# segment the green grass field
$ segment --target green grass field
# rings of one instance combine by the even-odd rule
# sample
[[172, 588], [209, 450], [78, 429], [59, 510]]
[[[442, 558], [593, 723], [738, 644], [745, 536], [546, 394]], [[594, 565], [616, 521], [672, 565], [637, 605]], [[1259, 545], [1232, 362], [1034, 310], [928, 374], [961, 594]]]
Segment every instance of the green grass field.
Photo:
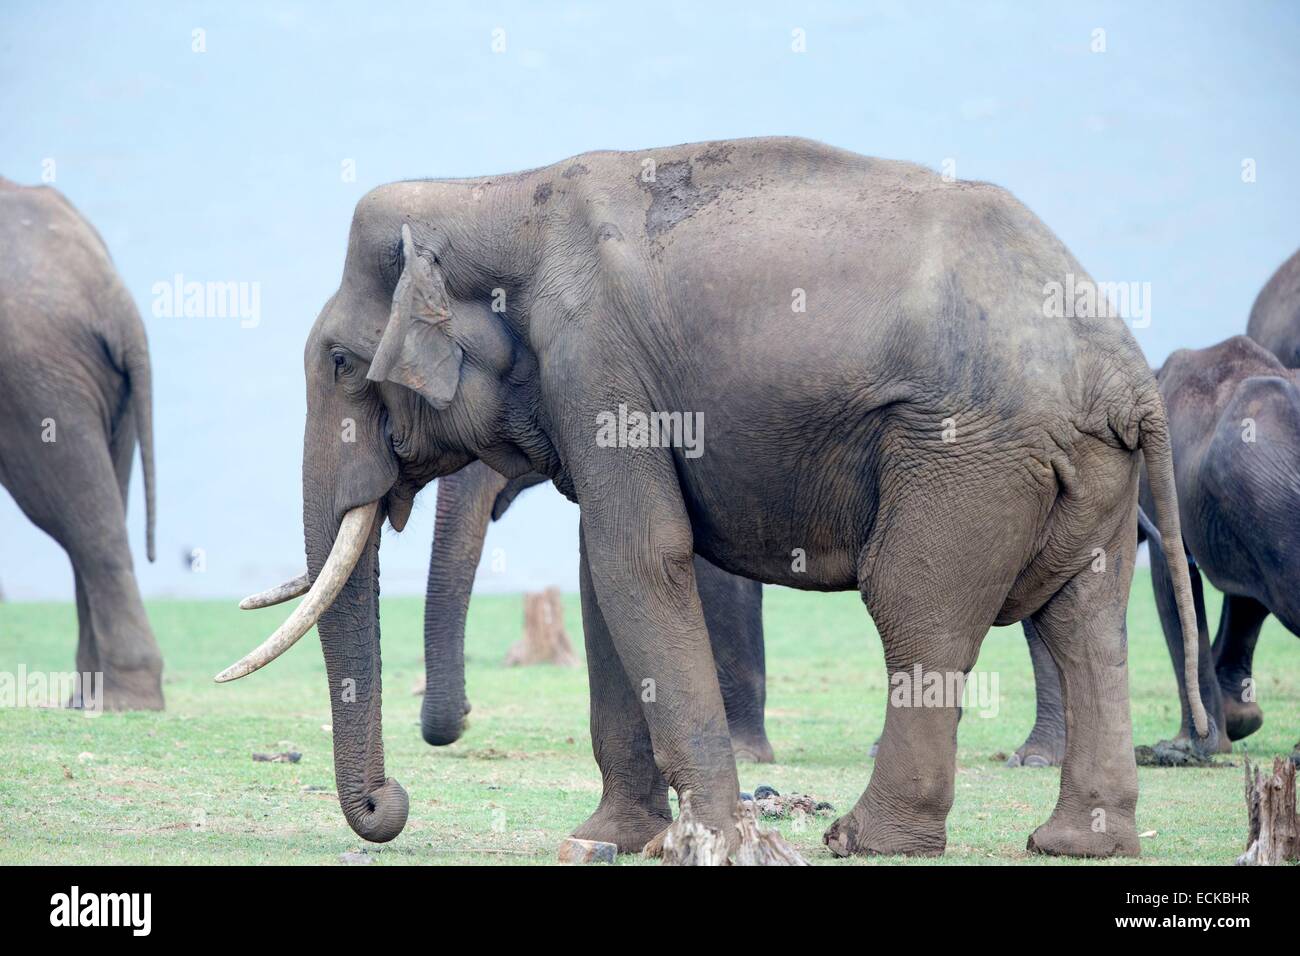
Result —
[[[338, 864], [340, 854], [363, 845], [345, 824], [334, 795], [324, 667], [313, 635], [273, 665], [237, 683], [218, 687], [210, 677], [259, 642], [283, 616], [284, 608], [242, 613], [229, 603], [158, 601], [148, 607], [165, 659], [166, 713], [106, 714], [94, 720], [64, 709], [0, 708], [0, 864]], [[476, 597], [471, 607], [467, 647], [471, 724], [460, 743], [432, 749], [419, 737], [419, 699], [410, 692], [422, 669], [421, 600], [399, 597], [383, 601], [387, 768], [411, 794], [410, 818], [404, 833], [389, 845], [366, 848], [378, 864], [551, 863], [560, 840], [596, 807], [600, 785], [588, 738], [586, 677], [583, 668], [506, 669], [502, 657], [521, 631], [522, 603], [518, 597]], [[769, 730], [779, 763], [740, 766], [741, 785], [807, 793], [847, 812], [866, 784], [873, 762], [865, 755], [882, 724], [887, 691], [879, 642], [856, 594], [819, 595], [772, 588], [766, 592]], [[1032, 724], [1034, 699], [1028, 654], [1019, 627], [994, 630], [985, 641], [977, 669], [1000, 675], [998, 716], [967, 716], [960, 724], [956, 800], [944, 859], [912, 862], [1079, 864], [1026, 855], [1025, 840], [1055, 804], [1058, 770], [1005, 769], [998, 758], [1020, 745]], [[1239, 752], [1223, 760], [1239, 765], [1209, 769], [1140, 769], [1139, 831], [1144, 833], [1142, 863], [1229, 864], [1243, 848], [1245, 817]], [[1139, 571], [1130, 608], [1130, 668], [1136, 743], [1169, 737], [1179, 719], [1174, 684], [1145, 574]], [[1255, 671], [1267, 723], [1248, 743], [1254, 759], [1290, 753], [1300, 735], [1300, 642], [1271, 619], [1260, 640]], [[77, 621], [73, 604], [0, 604], [0, 671], [72, 669]], [[814, 863], [834, 862], [820, 842], [826, 819], [782, 824], [787, 837]], [[252, 752], [301, 751], [298, 764], [254, 763]], [[581, 629], [576, 597], [567, 597], [567, 625], [579, 649]]]

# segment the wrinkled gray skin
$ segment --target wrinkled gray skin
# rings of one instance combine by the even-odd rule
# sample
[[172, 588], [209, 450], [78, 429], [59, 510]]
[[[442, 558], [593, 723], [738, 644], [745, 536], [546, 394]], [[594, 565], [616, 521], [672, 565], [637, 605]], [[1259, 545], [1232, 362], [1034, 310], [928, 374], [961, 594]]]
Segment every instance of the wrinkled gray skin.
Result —
[[29, 519], [65, 548], [74, 570], [79, 634], [75, 665], [78, 673], [103, 673], [103, 706], [108, 709], [162, 709], [161, 658], [140, 598], [125, 528], [128, 487], [137, 436], [141, 445], [146, 499], [148, 556], [153, 561], [154, 498], [150, 363], [143, 324], [99, 236], [60, 193], [49, 187], [22, 187], [0, 178], [0, 481]]
[[[668, 787], [690, 793], [696, 817], [734, 842], [737, 775], [717, 673], [696, 586], [693, 555], [751, 579], [811, 590], [859, 590], [880, 632], [889, 673], [909, 680], [915, 666], [948, 681], [971, 669], [989, 626], [1030, 618], [1061, 669], [1069, 734], [1056, 810], [1028, 841], [1039, 852], [1094, 856], [1139, 853], [1123, 622], [1135, 548], [1140, 449], [1152, 468], [1165, 542], [1180, 542], [1162, 400], [1130, 332], [1118, 318], [1045, 318], [1044, 285], [1087, 274], [1054, 236], [1005, 190], [799, 140], [776, 138], [589, 154], [526, 173], [468, 180], [399, 182], [369, 192], [354, 213], [342, 281], [313, 326], [304, 352], [307, 404], [303, 481], [308, 574], [319, 574], [346, 512], [373, 503], [400, 529], [420, 487], [477, 459], [509, 478], [540, 471], [581, 507], [580, 572], [595, 755], [605, 785], [599, 807], [575, 834], [639, 850], [669, 823]], [[318, 625], [332, 696], [336, 779], [344, 815], [363, 838], [389, 840], [405, 825], [407, 794], [385, 773], [380, 722], [378, 522], [350, 577]], [[954, 790], [957, 700], [936, 706], [890, 707], [867, 792], [824, 836], [833, 853], [941, 854]], [[596, 429], [622, 403], [632, 410], [705, 413], [704, 455], [636, 442], [602, 448]], [[1169, 553], [1188, 638], [1196, 629], [1181, 546]], [[1089, 570], [1096, 547], [1110, 554], [1105, 574]], [[356, 422], [355, 441], [342, 441], [344, 419]]]
[[1300, 368], [1300, 250], [1281, 265], [1260, 292], [1252, 308], [1248, 322], [1247, 335], [1273, 354], [1288, 368]]
[[[1262, 544], [1245, 531], [1252, 524], [1284, 534], [1292, 519], [1278, 511], [1281, 476], [1273, 473], [1242, 474], [1232, 498], [1238, 517], [1257, 509], [1254, 520], [1241, 517], [1236, 540], [1225, 537], [1231, 521], [1216, 513], [1220, 503], [1210, 496], [1200, 472], [1205, 469], [1203, 444], [1219, 432], [1230, 433], [1235, 375], [1259, 374], [1271, 377], [1276, 371], [1244, 340], [1232, 339], [1211, 349], [1176, 353], [1165, 366], [1186, 371], [1199, 363], [1207, 366], [1199, 377], [1221, 380], [1214, 399], [1178, 404], [1185, 421], [1174, 425], [1178, 491], [1185, 530], [1184, 542], [1199, 541], [1209, 550], [1189, 552], [1225, 598], [1212, 653], [1208, 648], [1208, 631], [1200, 575], [1194, 569], [1191, 578], [1198, 622], [1202, 695], [1219, 721], [1218, 751], [1230, 752], [1231, 741], [1245, 738], [1263, 724], [1258, 702], [1243, 699], [1243, 681], [1249, 681], [1255, 643], [1265, 618], [1279, 598], [1265, 592], [1287, 590], [1293, 572], [1249, 553]], [[1300, 368], [1300, 255], [1298, 251], [1279, 267], [1257, 296], [1248, 321], [1248, 336], [1288, 369]], [[1037, 719], [1028, 739], [1007, 763], [1012, 766], [1059, 765], [1065, 751], [1065, 732], [1058, 672], [1041, 642], [1035, 642], [1030, 621], [1025, 624], [1036, 681]], [[1184, 655], [1178, 640], [1165, 563], [1155, 547], [1151, 548], [1153, 587], [1176, 674], [1181, 674]], [[1234, 455], [1211, 465], [1222, 476], [1248, 464], [1246, 457]], [[1179, 680], [1182, 722], [1175, 740], [1186, 740], [1189, 726], [1186, 689]], [[1216, 452], [1241, 452], [1234, 442], [1215, 444]], [[1201, 465], [1184, 467], [1183, 455], [1196, 456]], [[1286, 422], [1277, 422], [1270, 434], [1286, 434]], [[1162, 371], [1161, 386], [1174, 419]], [[1233, 583], [1231, 591], [1217, 584], [1216, 578]], [[1279, 618], [1286, 622], [1286, 604], [1280, 604]], [[1257, 560], [1251, 572], [1239, 565]], [[1296, 471], [1295, 445], [1289, 467]]]
[[[473, 582], [489, 518], [494, 521], [502, 516], [520, 492], [547, 479], [533, 472], [510, 481], [478, 461], [438, 481], [435, 527], [426, 596], [424, 629], [426, 681], [421, 721], [423, 738], [435, 747], [452, 743], [463, 734], [470, 705], [466, 696], [464, 658], [465, 624]], [[715, 660], [733, 749], [737, 759], [769, 763], [775, 758], [764, 727], [765, 679], [761, 584], [726, 573], [696, 555], [694, 564], [698, 591]]]

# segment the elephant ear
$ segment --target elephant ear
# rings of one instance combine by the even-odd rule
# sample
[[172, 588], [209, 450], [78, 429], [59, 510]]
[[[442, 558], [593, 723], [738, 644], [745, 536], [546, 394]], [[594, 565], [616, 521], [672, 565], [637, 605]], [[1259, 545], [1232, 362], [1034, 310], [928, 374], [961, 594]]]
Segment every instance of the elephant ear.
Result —
[[440, 270], [427, 259], [418, 254], [408, 225], [404, 224], [402, 230], [403, 269], [393, 295], [390, 317], [366, 378], [377, 382], [388, 381], [415, 391], [437, 409], [445, 409], [451, 402], [458, 384], [463, 353], [461, 348], [450, 336], [450, 302]]

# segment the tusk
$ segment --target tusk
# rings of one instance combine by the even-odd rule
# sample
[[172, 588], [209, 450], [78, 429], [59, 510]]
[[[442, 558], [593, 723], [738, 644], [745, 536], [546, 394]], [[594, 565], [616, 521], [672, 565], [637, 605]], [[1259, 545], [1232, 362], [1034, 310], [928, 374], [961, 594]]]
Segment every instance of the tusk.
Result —
[[310, 587], [310, 582], [308, 574], [304, 573], [276, 587], [258, 593], [245, 598], [240, 602], [239, 607], [244, 610], [259, 609], [279, 604], [300, 596], [308, 591]]
[[348, 511], [344, 516], [329, 556], [307, 595], [280, 627], [260, 646], [216, 676], [214, 681], [222, 683], [243, 677], [264, 666], [282, 654], [313, 627], [339, 594], [355, 567], [369, 538], [379, 504], [375, 501]]

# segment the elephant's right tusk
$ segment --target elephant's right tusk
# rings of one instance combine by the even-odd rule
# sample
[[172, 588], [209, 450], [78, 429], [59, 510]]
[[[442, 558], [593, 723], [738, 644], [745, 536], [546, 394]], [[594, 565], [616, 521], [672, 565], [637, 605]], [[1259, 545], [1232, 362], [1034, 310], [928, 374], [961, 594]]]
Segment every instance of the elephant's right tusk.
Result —
[[216, 676], [214, 681], [222, 683], [243, 677], [264, 666], [279, 656], [311, 629], [336, 598], [346, 583], [366, 546], [380, 503], [376, 501], [347, 511], [342, 521], [329, 556], [303, 602], [296, 607], [287, 620], [260, 646]]
[[300, 596], [308, 591], [311, 583], [308, 574], [304, 573], [280, 585], [245, 598], [239, 604], [240, 610], [259, 609], [279, 604]]

